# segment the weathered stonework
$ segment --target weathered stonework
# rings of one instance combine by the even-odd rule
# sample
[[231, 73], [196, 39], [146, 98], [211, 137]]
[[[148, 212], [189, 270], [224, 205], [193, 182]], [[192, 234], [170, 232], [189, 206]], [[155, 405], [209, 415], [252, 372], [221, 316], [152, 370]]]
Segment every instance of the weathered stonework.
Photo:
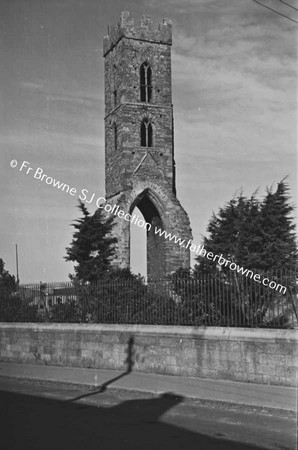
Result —
[[[165, 19], [156, 30], [149, 16], [144, 16], [139, 25], [135, 26], [134, 21], [127, 12], [123, 12], [119, 24], [111, 28], [109, 35], [104, 38], [105, 75], [105, 160], [106, 198], [108, 203], [117, 204], [126, 213], [131, 214], [136, 206], [140, 209], [146, 221], [152, 225], [151, 230], [147, 232], [147, 271], [149, 279], [160, 278], [182, 267], [188, 268], [190, 264], [190, 255], [189, 250], [153, 233], [155, 225], [187, 241], [192, 237], [188, 216], [180, 204], [176, 196], [174, 149], [174, 133], [171, 76], [171, 52], [172, 34], [171, 23]], [[117, 256], [114, 263], [121, 267], [130, 267], [130, 223], [116, 216], [114, 232], [118, 240]], [[142, 125], [144, 121], [151, 126], [150, 138], [146, 137], [146, 144], [142, 143]], [[141, 67], [143, 63], [150, 68], [150, 74], [146, 76], [146, 87], [142, 82]], [[141, 94], [141, 89], [146, 93], [146, 102]]]
[[[0, 361], [20, 363], [47, 364], [51, 365], [126, 370], [129, 342], [133, 338], [134, 371], [205, 378], [279, 385], [296, 387], [297, 383], [298, 330], [282, 329], [261, 329], [214, 327], [161, 326], [147, 325], [81, 324], [57, 323], [53, 324], [37, 323], [0, 323]], [[293, 405], [296, 406], [295, 395], [293, 395]]]

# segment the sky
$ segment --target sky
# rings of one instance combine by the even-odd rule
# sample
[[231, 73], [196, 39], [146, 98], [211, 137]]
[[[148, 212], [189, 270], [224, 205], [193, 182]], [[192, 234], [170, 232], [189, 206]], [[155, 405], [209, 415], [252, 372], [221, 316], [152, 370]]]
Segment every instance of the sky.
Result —
[[[16, 274], [15, 245], [18, 244], [20, 283], [66, 281], [74, 267], [63, 259], [72, 238], [73, 229], [70, 224], [78, 217], [77, 198], [35, 179], [32, 174], [39, 167], [48, 175], [77, 189], [85, 189], [99, 197], [104, 195], [104, 75], [102, 42], [108, 26], [118, 22], [121, 11], [128, 10], [137, 21], [144, 14], [150, 14], [157, 25], [165, 17], [173, 23], [172, 76], [175, 129], [175, 154], [177, 174], [177, 196], [190, 218], [194, 243], [200, 243], [212, 214], [232, 198], [235, 192], [242, 190], [248, 197], [258, 188], [259, 199], [265, 195], [266, 189], [287, 176], [294, 202], [296, 198], [297, 98], [297, 28], [298, 12], [277, 0], [263, 0], [264, 6], [250, 0], [22, 0], [0, 0], [0, 168], [1, 192], [0, 255], [10, 273]], [[144, 237], [137, 228], [133, 233], [133, 271], [145, 274]], [[27, 161], [31, 171], [19, 170], [23, 161]], [[9, 166], [12, 159], [17, 161], [17, 167]], [[95, 211], [95, 205], [90, 205], [90, 212]], [[289, 0], [288, 4], [294, 6], [294, 0]]]

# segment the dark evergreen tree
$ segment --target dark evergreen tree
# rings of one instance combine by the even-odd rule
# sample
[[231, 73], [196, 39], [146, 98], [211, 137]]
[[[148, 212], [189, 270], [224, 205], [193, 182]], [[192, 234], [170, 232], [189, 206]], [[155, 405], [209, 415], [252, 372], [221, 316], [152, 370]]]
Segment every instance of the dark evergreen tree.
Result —
[[[213, 214], [207, 229], [210, 237], [204, 237], [203, 243], [206, 250], [218, 255], [222, 254], [224, 258], [248, 269], [270, 270], [274, 271], [282, 269], [287, 270], [295, 270], [297, 259], [297, 250], [292, 213], [294, 208], [290, 201], [288, 194], [289, 189], [284, 179], [278, 183], [275, 193], [272, 189], [267, 189], [267, 193], [263, 201], [257, 200], [254, 193], [250, 198], [245, 198], [241, 193], [233, 198], [229, 203], [219, 210], [217, 215]], [[202, 256], [198, 256], [196, 269], [200, 272], [208, 272], [216, 270], [216, 263]], [[222, 270], [229, 271], [228, 267], [222, 266]]]
[[0, 258], [0, 291], [4, 294], [10, 294], [16, 290], [16, 284], [15, 277], [12, 275], [6, 270], [4, 269], [5, 265], [4, 261]]
[[92, 216], [88, 211], [85, 205], [80, 201], [78, 207], [84, 216], [76, 220], [76, 223], [72, 224], [76, 230], [73, 235], [73, 239], [69, 247], [66, 248], [67, 256], [65, 257], [66, 261], [72, 261], [78, 264], [74, 267], [75, 274], [69, 276], [72, 280], [80, 282], [92, 282], [105, 277], [111, 268], [111, 259], [114, 254], [114, 245], [118, 240], [112, 237], [111, 233], [113, 226], [113, 218], [104, 219], [102, 209], [98, 209]]
[[23, 301], [20, 295], [19, 288], [14, 276], [10, 274], [7, 270], [4, 269], [5, 265], [2, 259], [0, 259], [0, 321], [7, 322], [25, 322], [23, 321], [33, 322], [37, 320], [37, 307], [29, 305], [29, 299], [27, 302]]
[[[244, 197], [242, 193], [236, 195], [229, 203], [219, 210], [217, 215], [213, 214], [207, 229], [209, 236], [204, 238], [203, 243], [206, 251], [210, 251], [239, 266], [251, 271], [244, 275], [235, 270], [231, 270], [228, 264], [219, 266], [218, 262], [209, 260], [202, 255], [197, 257], [197, 263], [193, 277], [199, 281], [196, 294], [202, 303], [207, 306], [207, 314], [210, 318], [210, 305], [214, 309], [212, 314], [220, 319], [220, 323], [235, 324], [262, 324], [269, 320], [266, 314], [269, 307], [275, 309], [274, 316], [271, 310], [271, 319], [272, 325], [287, 323], [296, 311], [294, 303], [296, 283], [297, 247], [295, 236], [293, 219], [291, 215], [294, 209], [288, 194], [289, 189], [285, 179], [277, 184], [276, 190], [268, 189], [263, 200], [258, 200], [255, 193], [249, 198]], [[286, 299], [279, 293], [256, 281], [251, 277], [255, 274], [259, 274], [261, 278], [267, 278], [275, 282], [275, 286], [286, 286]]]
[[294, 208], [290, 202], [290, 198], [288, 194], [289, 189], [284, 179], [278, 184], [275, 193], [271, 188], [267, 190], [267, 194], [261, 206], [260, 213], [261, 213], [260, 228], [262, 235], [261, 244], [259, 248], [259, 253], [260, 265], [262, 269], [275, 269], [287, 271], [291, 270], [295, 271], [297, 260], [297, 249], [295, 231], [295, 225], [293, 221], [292, 213]]

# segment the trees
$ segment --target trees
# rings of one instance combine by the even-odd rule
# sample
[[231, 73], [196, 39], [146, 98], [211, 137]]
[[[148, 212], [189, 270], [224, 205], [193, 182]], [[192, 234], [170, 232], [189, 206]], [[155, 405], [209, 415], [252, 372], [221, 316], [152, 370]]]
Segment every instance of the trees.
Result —
[[[219, 211], [217, 215], [213, 214], [208, 226], [209, 237], [204, 237], [204, 247], [218, 255], [222, 254], [224, 258], [248, 269], [253, 269], [277, 271], [278, 270], [295, 271], [297, 259], [297, 247], [295, 239], [295, 226], [292, 222], [291, 214], [294, 208], [289, 201], [288, 186], [285, 179], [278, 183], [275, 193], [272, 188], [268, 189], [263, 201], [257, 200], [255, 194], [248, 198], [244, 197], [242, 193], [238, 194], [223, 207]], [[209, 261], [200, 255], [197, 259], [198, 265], [195, 269], [201, 272], [208, 272], [216, 270], [216, 265], [213, 261]], [[223, 266], [223, 270], [227, 272], [229, 268]]]
[[73, 239], [69, 247], [66, 248], [67, 255], [65, 258], [66, 261], [72, 261], [78, 264], [74, 268], [75, 274], [70, 276], [71, 279], [82, 283], [95, 281], [102, 277], [106, 276], [111, 267], [110, 261], [114, 253], [114, 244], [118, 241], [110, 235], [113, 225], [113, 218], [105, 219], [101, 210], [99, 209], [91, 216], [83, 202], [79, 201], [78, 209], [82, 212], [83, 216], [72, 225], [76, 230], [73, 235]]
[[28, 321], [33, 322], [37, 320], [37, 307], [29, 305], [30, 300], [27, 300], [27, 302], [23, 301], [18, 291], [18, 287], [14, 276], [4, 269], [5, 265], [2, 259], [0, 259], [0, 321], [5, 322], [17, 322]]
[[14, 276], [10, 274], [7, 270], [4, 269], [5, 265], [4, 261], [0, 258], [0, 315], [2, 318], [3, 314], [3, 311], [8, 308], [6, 307], [12, 305], [12, 301], [11, 301], [16, 290], [16, 281]]
[[113, 225], [113, 219], [104, 219], [101, 210], [97, 210], [92, 217], [85, 206], [81, 201], [78, 206], [83, 216], [73, 224], [75, 231], [70, 246], [66, 249], [67, 253], [66, 260], [75, 262], [74, 275], [70, 275], [76, 290], [76, 300], [69, 304], [55, 305], [51, 311], [51, 320], [56, 321], [65, 320], [87, 322], [94, 322], [101, 321], [112, 324], [116, 320], [120, 323], [144, 323], [149, 320], [146, 314], [148, 310], [154, 310], [157, 316], [159, 310], [157, 305], [158, 301], [145, 284], [142, 277], [132, 274], [130, 269], [111, 268], [111, 259], [114, 253], [114, 245], [118, 240], [111, 236]]
[[16, 290], [16, 281], [14, 276], [10, 274], [7, 270], [4, 269], [5, 265], [4, 261], [0, 258], [0, 290], [3, 296], [4, 291], [7, 294], [11, 294], [12, 292]]
[[[235, 196], [211, 218], [207, 229], [209, 236], [204, 238], [203, 243], [206, 251], [218, 255], [233, 263], [233, 271], [229, 264], [220, 266], [212, 260], [208, 260], [204, 255], [196, 257], [197, 264], [192, 278], [201, 280], [198, 288], [200, 295], [193, 291], [196, 297], [210, 310], [210, 301], [215, 308], [214, 315], [230, 325], [240, 323], [244, 324], [259, 323], [285, 324], [288, 319], [287, 306], [293, 304], [289, 311], [289, 318], [295, 310], [295, 304], [297, 250], [292, 213], [295, 207], [290, 203], [289, 190], [285, 178], [277, 184], [276, 191], [268, 187], [264, 200], [257, 200], [255, 192], [250, 198], [246, 198], [242, 192]], [[237, 267], [251, 270], [250, 275], [259, 274], [261, 278], [266, 277], [278, 284], [287, 287], [287, 298], [259, 282], [238, 272]], [[269, 309], [275, 313], [269, 318], [267, 313]]]
[[294, 209], [293, 205], [289, 203], [288, 187], [283, 179], [277, 186], [276, 192], [272, 192], [272, 189], [267, 189], [267, 194], [261, 206], [261, 219], [262, 241], [260, 251], [260, 260], [264, 262], [261, 267], [264, 269], [279, 269], [295, 271], [297, 262], [297, 248], [295, 232], [295, 226], [291, 215]]

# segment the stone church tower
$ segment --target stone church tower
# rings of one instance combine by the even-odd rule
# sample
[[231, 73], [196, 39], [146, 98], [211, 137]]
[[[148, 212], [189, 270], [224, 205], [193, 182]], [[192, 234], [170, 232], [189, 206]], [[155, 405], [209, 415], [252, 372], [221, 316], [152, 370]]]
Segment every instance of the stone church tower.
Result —
[[[159, 227], [169, 233], [187, 241], [192, 238], [189, 218], [176, 197], [175, 175], [173, 114], [171, 76], [171, 54], [172, 32], [171, 22], [164, 19], [157, 30], [148, 16], [143, 16], [140, 23], [136, 25], [128, 12], [122, 12], [119, 24], [112, 27], [104, 40], [105, 74], [105, 165], [106, 199], [109, 204], [118, 204], [125, 213], [132, 214], [135, 207], [139, 208], [147, 222], [153, 226], [147, 232], [147, 267], [148, 281], [162, 278], [181, 267], [188, 268], [190, 264], [190, 254], [187, 248], [155, 234], [155, 227]], [[130, 267], [130, 222], [115, 216], [116, 225], [113, 231], [119, 240], [115, 264], [121, 267]]]

